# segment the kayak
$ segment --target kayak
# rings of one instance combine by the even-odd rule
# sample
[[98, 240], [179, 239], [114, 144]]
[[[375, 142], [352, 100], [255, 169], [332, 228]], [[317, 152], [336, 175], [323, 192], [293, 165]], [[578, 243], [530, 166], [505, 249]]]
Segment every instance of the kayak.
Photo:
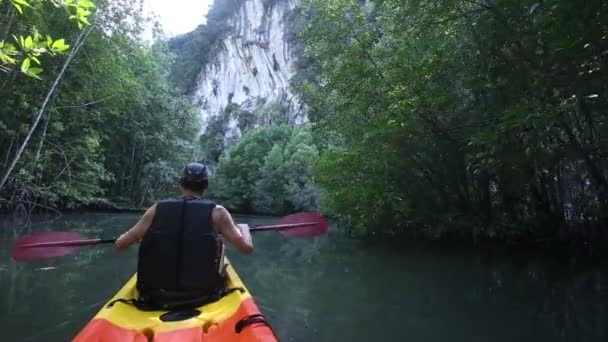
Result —
[[229, 292], [217, 301], [189, 310], [159, 311], [141, 311], [132, 304], [119, 301], [135, 298], [136, 273], [78, 334], [72, 341], [79, 342], [146, 342], [155, 341], [160, 342], [189, 341], [228, 341], [232, 342], [261, 341], [279, 341], [270, 326], [265, 320], [251, 295], [233, 268], [226, 260], [228, 281], [227, 289], [238, 289]]

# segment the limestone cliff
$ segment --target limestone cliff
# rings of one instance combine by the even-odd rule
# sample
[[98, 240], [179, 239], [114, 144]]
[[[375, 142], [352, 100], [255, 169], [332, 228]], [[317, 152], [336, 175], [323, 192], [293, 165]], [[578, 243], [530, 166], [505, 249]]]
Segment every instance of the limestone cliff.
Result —
[[[298, 0], [243, 0], [227, 19], [228, 28], [222, 39], [216, 43], [214, 55], [209, 56], [209, 61], [203, 66], [197, 78], [193, 93], [194, 99], [199, 107], [205, 128], [212, 118], [218, 116], [230, 105], [236, 105], [243, 111], [253, 112], [270, 103], [278, 102], [287, 108], [286, 120], [291, 123], [299, 123], [306, 119], [300, 102], [290, 89], [289, 82], [294, 73], [294, 58], [291, 47], [292, 43], [288, 37], [289, 23], [289, 14], [298, 5]], [[227, 138], [241, 135], [236, 118], [231, 118]]]

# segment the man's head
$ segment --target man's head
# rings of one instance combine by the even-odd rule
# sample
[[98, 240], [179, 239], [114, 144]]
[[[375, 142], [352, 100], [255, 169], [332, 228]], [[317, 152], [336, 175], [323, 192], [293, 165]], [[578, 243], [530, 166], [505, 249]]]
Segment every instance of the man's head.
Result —
[[207, 189], [208, 185], [208, 177], [207, 168], [201, 163], [194, 162], [188, 164], [184, 169], [180, 178], [179, 183], [182, 189], [191, 191], [197, 193], [202, 193]]

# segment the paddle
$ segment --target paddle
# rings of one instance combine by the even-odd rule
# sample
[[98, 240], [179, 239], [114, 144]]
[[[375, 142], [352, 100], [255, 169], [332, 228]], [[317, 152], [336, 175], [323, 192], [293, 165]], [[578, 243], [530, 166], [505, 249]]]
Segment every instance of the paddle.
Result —
[[[13, 249], [12, 256], [15, 260], [23, 261], [44, 259], [75, 254], [79, 251], [79, 247], [114, 243], [116, 239], [82, 239], [80, 233], [76, 232], [37, 232], [18, 240]], [[298, 213], [286, 216], [281, 219], [277, 225], [261, 226], [250, 228], [250, 232], [278, 231], [285, 236], [290, 237], [311, 237], [326, 234], [328, 227], [327, 223], [324, 217], [316, 213]]]

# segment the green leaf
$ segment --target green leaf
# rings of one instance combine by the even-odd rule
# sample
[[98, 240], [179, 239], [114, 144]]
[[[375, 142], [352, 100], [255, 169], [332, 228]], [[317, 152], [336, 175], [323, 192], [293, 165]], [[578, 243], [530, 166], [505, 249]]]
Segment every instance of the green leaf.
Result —
[[11, 0], [14, 4], [16, 3], [27, 7], [31, 7], [29, 3], [25, 0]]
[[20, 5], [19, 5], [14, 2], [13, 1], [13, 5], [20, 14], [23, 14], [23, 11]]
[[43, 69], [33, 67], [35, 68], [29, 68], [26, 73], [26, 75], [41, 80], [41, 77], [38, 76], [42, 73]]
[[31, 62], [29, 58], [25, 58], [22, 63], [21, 66], [21, 70], [23, 73], [27, 73], [30, 67]]
[[89, 16], [91, 13], [92, 12], [83, 8], [78, 8], [77, 11], [77, 15], [82, 18]]
[[34, 76], [35, 75], [39, 75], [43, 70], [44, 69], [33, 67], [28, 69], [28, 75]]
[[65, 43], [64, 39], [59, 39], [54, 42], [52, 46], [52, 49], [58, 52], [62, 52], [67, 50], [70, 46], [66, 44]]
[[12, 64], [16, 64], [16, 60], [8, 55], [0, 52], [0, 60], [4, 61], [3, 62]]
[[58, 50], [64, 47], [65, 45], [65, 40], [63, 39], [58, 39], [60, 40], [56, 40], [52, 45], [52, 48]]
[[14, 55], [18, 53], [14, 45], [10, 43], [2, 41], [0, 41], [0, 52], [9, 55]]
[[85, 8], [91, 8], [95, 7], [95, 5], [92, 1], [88, 0], [82, 0], [79, 2], [79, 6]]
[[28, 36], [25, 40], [23, 45], [26, 49], [30, 49], [33, 48], [33, 41], [31, 36]]
[[27, 75], [31, 77], [35, 78], [39, 80], [42, 80], [42, 78], [35, 74], [32, 74], [28, 71]]
[[30, 56], [29, 58], [34, 61], [37, 65], [40, 65], [41, 63], [39, 59], [35, 56]]

